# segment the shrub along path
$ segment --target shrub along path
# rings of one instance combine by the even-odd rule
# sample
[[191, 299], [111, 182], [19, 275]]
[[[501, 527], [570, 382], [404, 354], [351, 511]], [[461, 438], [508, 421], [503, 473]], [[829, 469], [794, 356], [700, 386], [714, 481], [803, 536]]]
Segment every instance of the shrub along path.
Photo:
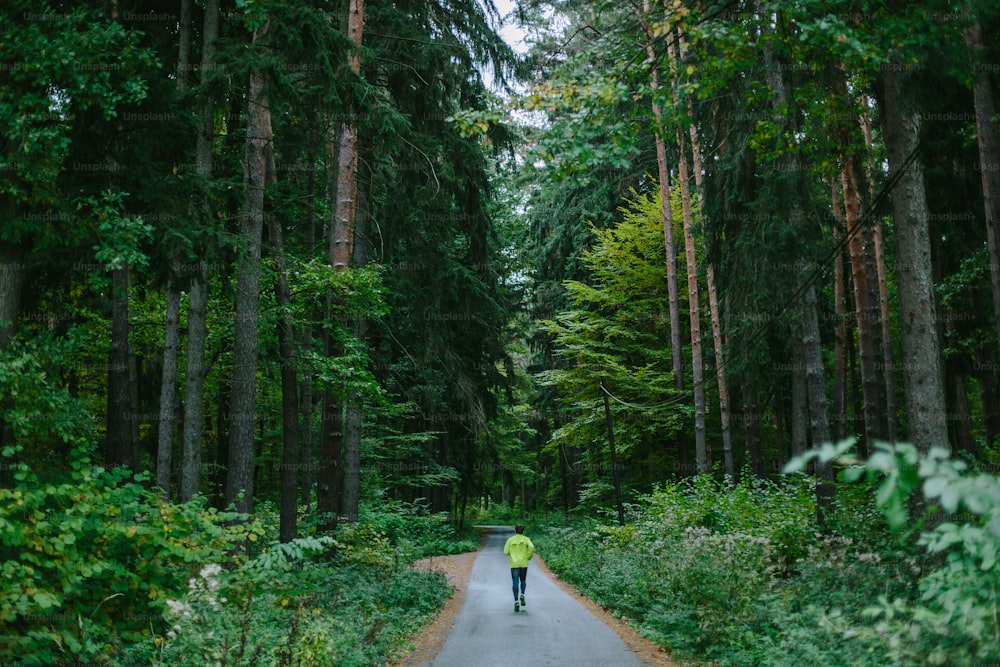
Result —
[[416, 649], [401, 662], [404, 666], [495, 665], [526, 664], [601, 666], [651, 665], [658, 667], [676, 667], [656, 645], [641, 637], [625, 624], [556, 579], [537, 555], [529, 568], [526, 608], [519, 613], [513, 612], [508, 563], [502, 552], [503, 544], [512, 531], [509, 527], [490, 527], [480, 552], [427, 560], [417, 566], [443, 570], [457, 591], [435, 622], [416, 639]]

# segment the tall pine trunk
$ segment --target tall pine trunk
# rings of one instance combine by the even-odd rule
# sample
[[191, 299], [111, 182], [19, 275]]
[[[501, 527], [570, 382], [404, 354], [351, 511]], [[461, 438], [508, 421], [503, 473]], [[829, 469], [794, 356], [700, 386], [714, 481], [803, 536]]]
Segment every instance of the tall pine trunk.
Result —
[[108, 370], [107, 415], [106, 448], [105, 461], [109, 467], [126, 466], [134, 473], [139, 471], [139, 459], [138, 444], [133, 437], [132, 421], [137, 417], [133, 413], [129, 368], [129, 309], [130, 269], [127, 264], [112, 270], [112, 305], [110, 361]]
[[843, 195], [848, 252], [851, 264], [853, 290], [860, 362], [864, 416], [864, 448], [870, 448], [875, 439], [882, 437], [879, 420], [880, 405], [879, 376], [877, 370], [878, 351], [876, 345], [875, 324], [872, 320], [873, 300], [869, 287], [874, 278], [869, 274], [865, 256], [864, 232], [861, 228], [861, 199], [853, 166], [853, 157], [842, 151], [841, 156], [841, 186]]
[[836, 256], [834, 262], [834, 315], [835, 319], [833, 423], [831, 434], [835, 441], [842, 441], [846, 436], [846, 351], [845, 342], [847, 334], [844, 304], [844, 254], [841, 248], [843, 242], [845, 225], [841, 191], [835, 180], [831, 178], [830, 185], [834, 225], [833, 234]]
[[[16, 328], [25, 273], [25, 248], [23, 244], [5, 239], [0, 238], [0, 350], [7, 346]], [[8, 204], [3, 204], [3, 213], [9, 219], [14, 216], [16, 207]]]
[[680, 391], [684, 389], [683, 362], [680, 323], [680, 311], [676, 264], [676, 250], [673, 235], [673, 220], [670, 199], [670, 181], [664, 134], [664, 117], [662, 108], [656, 99], [661, 88], [652, 31], [644, 19], [650, 12], [650, 0], [643, 0], [643, 28], [645, 32], [645, 48], [650, 62], [654, 64], [650, 75], [651, 105], [655, 125], [654, 132], [665, 246], [672, 364], [675, 388]]
[[[269, 232], [274, 261], [276, 303], [280, 310], [278, 320], [278, 339], [282, 401], [282, 424], [283, 444], [281, 462], [280, 487], [279, 537], [281, 542], [289, 542], [297, 537], [298, 472], [300, 468], [299, 449], [298, 389], [293, 321], [291, 309], [291, 298], [284, 255], [282, 226], [276, 214], [269, 217]], [[268, 175], [273, 184], [275, 170], [271, 164]]]
[[[1000, 158], [1000, 141], [995, 123], [996, 113], [989, 74], [986, 67], [978, 67], [974, 77], [973, 88], [976, 119], [977, 141], [980, 159], [980, 170], [990, 266], [990, 272], [997, 340], [1000, 341], [1000, 241], [998, 237], [997, 227], [1000, 222]], [[965, 30], [965, 39], [975, 64], [979, 64], [983, 61], [985, 50], [981, 25], [976, 18]]]
[[[175, 256], [170, 276], [167, 282], [164, 335], [157, 444], [156, 480], [165, 497], [169, 497], [172, 476], [174, 437], [177, 370], [178, 362], [180, 306], [181, 294], [178, 282], [179, 258]], [[179, 31], [177, 75], [178, 96], [182, 101], [187, 91], [192, 39], [192, 23], [191, 19], [193, 0], [181, 0]]]
[[[247, 131], [244, 173], [245, 200], [240, 211], [240, 239], [242, 246], [238, 252], [234, 334], [230, 439], [225, 504], [235, 503], [237, 511], [247, 513], [252, 507], [254, 460], [254, 432], [256, 401], [256, 376], [259, 344], [258, 335], [261, 245], [267, 177], [268, 153], [271, 149], [272, 131], [268, 94], [263, 72], [255, 66], [250, 75], [247, 111]], [[254, 32], [253, 42], [266, 40], [269, 21]]]
[[165, 497], [169, 497], [173, 463], [174, 427], [174, 420], [179, 341], [180, 293], [176, 284], [176, 277], [172, 276], [167, 286], [164, 343], [161, 383], [159, 418], [157, 444], [157, 457], [156, 480]]
[[[357, 214], [358, 127], [350, 121], [344, 124], [339, 147], [337, 201], [334, 231], [334, 247], [330, 249], [335, 270], [345, 270], [351, 266], [355, 240], [355, 228]], [[342, 480], [343, 484], [341, 512], [351, 521], [357, 521], [359, 508], [360, 486], [361, 427], [362, 417], [359, 397], [353, 396], [346, 401], [344, 419], [343, 452], [344, 459]], [[350, 0], [348, 15], [348, 37], [354, 46], [349, 59], [349, 65], [354, 75], [360, 75], [361, 62], [360, 53], [363, 37], [364, 15], [364, 0]]]
[[[678, 123], [676, 129], [676, 138], [679, 156], [678, 163], [678, 180], [681, 196], [682, 216], [687, 274], [689, 319], [692, 356], [692, 372], [695, 418], [695, 440], [696, 466], [698, 474], [707, 472], [709, 468], [708, 452], [706, 446], [704, 365], [702, 351], [700, 316], [700, 299], [697, 270], [697, 262], [695, 242], [693, 230], [694, 223], [690, 192], [690, 178], [687, 154], [687, 141], [682, 126]], [[676, 50], [669, 36], [667, 50], [671, 65], [671, 73], [673, 80], [673, 90], [674, 108], [680, 109], [681, 105], [676, 72], [677, 67]]]
[[[206, 319], [209, 294], [208, 273], [203, 255], [195, 261], [196, 269], [189, 291], [187, 353], [184, 404], [184, 417], [179, 497], [181, 502], [188, 502], [200, 491], [201, 481], [205, 378]], [[195, 158], [195, 171], [203, 184], [197, 213], [204, 226], [211, 224], [211, 200], [205, 183], [210, 179], [212, 170], [215, 102], [211, 94], [206, 92], [200, 103]], [[219, 0], [205, 0], [200, 78], [203, 85], [207, 82], [210, 73], [215, 66], [215, 44], [219, 29]]]
[[[892, 444], [897, 441], [897, 423], [895, 387], [895, 368], [892, 343], [891, 318], [889, 303], [887, 270], [885, 261], [883, 225], [880, 217], [873, 222], [872, 239], [874, 251], [880, 314], [883, 376], [885, 400], [886, 437]], [[871, 118], [868, 109], [869, 98], [865, 94], [862, 98], [862, 110], [860, 121], [866, 147], [865, 166], [870, 201], [874, 201], [876, 195], [874, 143]]]
[[935, 446], [948, 447], [945, 400], [933, 281], [928, 209], [922, 164], [917, 153], [920, 129], [920, 114], [911, 85], [906, 73], [889, 68], [883, 73], [882, 86], [884, 100], [883, 119], [891, 182], [895, 181], [892, 192], [899, 302], [899, 313], [903, 357], [907, 363], [903, 365], [909, 438], [923, 453]]
[[[720, 410], [720, 423], [723, 441], [723, 452], [725, 472], [731, 478], [735, 478], [735, 466], [732, 445], [732, 434], [730, 410], [730, 399], [725, 364], [724, 343], [722, 333], [722, 323], [715, 277], [714, 266], [711, 261], [706, 261], [706, 278], [710, 313]], [[704, 203], [703, 172], [697, 127], [693, 122], [689, 128], [691, 141], [694, 175], [699, 204], [699, 213], [704, 229]]]

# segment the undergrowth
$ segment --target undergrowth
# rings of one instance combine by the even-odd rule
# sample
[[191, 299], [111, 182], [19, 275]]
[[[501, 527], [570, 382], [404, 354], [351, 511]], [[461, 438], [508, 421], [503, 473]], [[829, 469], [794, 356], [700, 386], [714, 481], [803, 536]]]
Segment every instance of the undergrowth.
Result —
[[[837, 508], [825, 531], [818, 531], [812, 480], [794, 476], [777, 483], [745, 477], [739, 484], [718, 482], [707, 475], [665, 485], [629, 508], [627, 525], [619, 528], [610, 516], [533, 524], [531, 536], [553, 571], [599, 603], [633, 622], [644, 635], [682, 656], [732, 666], [880, 666], [888, 664], [971, 665], [1000, 661], [996, 604], [999, 491], [995, 475], [963, 476], [963, 465], [936, 453], [921, 459], [910, 446], [885, 447], [867, 462], [848, 460], [852, 479], [867, 473], [866, 484], [838, 484]], [[921, 513], [907, 514], [908, 495], [919, 488], [924, 491]], [[846, 444], [826, 457], [844, 456]]]

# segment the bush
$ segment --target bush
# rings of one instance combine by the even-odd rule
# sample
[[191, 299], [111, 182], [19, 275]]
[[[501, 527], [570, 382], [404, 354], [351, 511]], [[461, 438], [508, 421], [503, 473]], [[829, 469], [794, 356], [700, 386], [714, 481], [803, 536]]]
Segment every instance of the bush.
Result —
[[206, 664], [228, 664], [243, 667], [265, 667], [296, 664], [324, 667], [381, 665], [401, 651], [409, 635], [416, 631], [438, 610], [451, 593], [443, 574], [397, 569], [341, 555], [333, 563], [325, 558], [332, 546], [341, 546], [330, 537], [302, 539], [274, 546], [232, 573], [211, 564], [190, 580], [186, 595], [167, 601], [170, 630], [130, 652], [123, 664], [150, 663], [155, 666], [200, 667]]
[[[799, 665], [972, 664], [994, 658], [996, 625], [992, 613], [996, 592], [995, 533], [987, 534], [999, 503], [995, 476], [966, 482], [938, 455], [930, 460], [905, 459], [905, 447], [887, 458], [872, 457], [873, 473], [867, 486], [839, 485], [832, 529], [821, 533], [816, 525], [813, 481], [794, 477], [777, 483], [746, 477], [738, 484], [720, 482], [704, 476], [662, 486], [628, 511], [632, 521], [622, 529], [593, 519], [576, 520], [570, 527], [535, 526], [533, 538], [551, 568], [600, 604], [633, 621], [642, 633], [680, 653], [710, 659], [721, 665], [791, 667]], [[957, 513], [970, 522], [938, 525], [919, 539], [891, 533], [890, 527], [916, 522], [904, 514], [883, 511], [908, 508], [908, 502], [892, 495], [922, 486], [892, 468], [897, 465], [923, 475], [928, 511]], [[878, 475], [905, 482], [890, 493]], [[866, 469], [855, 461], [852, 476]]]
[[110, 657], [125, 643], [142, 640], [163, 629], [162, 617], [168, 597], [182, 591], [188, 578], [218, 554], [228, 552], [241, 536], [239, 527], [224, 528], [221, 520], [234, 517], [220, 515], [200, 502], [174, 506], [141, 486], [142, 476], [133, 477], [125, 470], [106, 471], [91, 466], [83, 451], [73, 453], [77, 468], [65, 482], [45, 483], [21, 465], [12, 488], [0, 489], [0, 656], [27, 665], [47, 665], [74, 662], [100, 662]]

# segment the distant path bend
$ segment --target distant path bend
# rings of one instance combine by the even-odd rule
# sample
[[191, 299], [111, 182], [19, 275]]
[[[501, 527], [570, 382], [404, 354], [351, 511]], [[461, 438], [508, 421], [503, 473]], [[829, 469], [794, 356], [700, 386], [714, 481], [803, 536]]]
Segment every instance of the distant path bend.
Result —
[[[644, 665], [673, 665], [655, 647], [618, 622], [613, 623], [622, 634], [630, 633], [628, 643], [576, 598], [562, 589], [534, 558], [529, 566], [526, 593], [527, 606], [518, 613], [514, 612], [508, 559], [503, 553], [503, 544], [514, 531], [508, 526], [490, 526], [488, 535], [473, 564], [462, 605], [448, 631], [442, 647], [433, 657], [415, 662], [408, 660], [403, 664], [433, 667], [509, 667], [513, 665], [561, 665], [585, 667], [640, 667]], [[599, 615], [608, 616], [592, 603], [588, 603]], [[641, 659], [629, 643], [644, 655]]]

